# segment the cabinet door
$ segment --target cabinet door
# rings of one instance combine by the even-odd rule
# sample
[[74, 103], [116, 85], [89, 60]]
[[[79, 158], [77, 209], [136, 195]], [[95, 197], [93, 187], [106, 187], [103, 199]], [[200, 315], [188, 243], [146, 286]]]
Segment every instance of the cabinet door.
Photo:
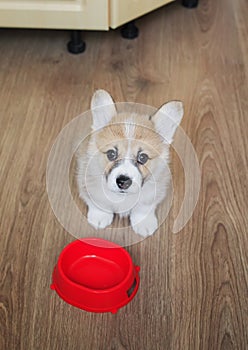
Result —
[[114, 29], [119, 26], [130, 21], [147, 13], [168, 3], [175, 0], [110, 0], [110, 27]]
[[37, 28], [78, 29], [92, 29], [107, 30], [109, 26], [108, 0], [0, 0], [0, 27], [14, 27]]

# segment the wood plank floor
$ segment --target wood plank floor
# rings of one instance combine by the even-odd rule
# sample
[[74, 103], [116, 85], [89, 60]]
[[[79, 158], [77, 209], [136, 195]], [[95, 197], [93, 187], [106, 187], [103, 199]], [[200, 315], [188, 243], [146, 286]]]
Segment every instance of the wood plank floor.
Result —
[[[48, 350], [52, 349], [67, 350], [154, 350], [211, 350], [248, 349], [248, 217], [247, 209], [248, 189], [248, 40], [248, 9], [246, 0], [200, 0], [199, 8], [187, 11], [177, 1], [138, 20], [140, 35], [137, 40], [129, 41], [120, 38], [118, 31], [84, 33], [88, 51], [75, 57], [66, 52], [67, 33], [63, 31], [0, 30], [0, 155], [1, 159], [0, 196], [1, 219], [0, 226], [0, 350]], [[132, 101], [158, 106], [169, 99], [181, 99], [186, 106], [182, 127], [190, 138], [198, 156], [202, 173], [200, 197], [192, 218], [179, 234], [172, 234], [172, 226], [181, 204], [184, 188], [184, 177], [179, 159], [173, 151], [171, 165], [174, 184], [174, 200], [170, 215], [154, 236], [128, 248], [136, 264], [141, 265], [141, 283], [139, 292], [132, 302], [116, 314], [93, 314], [84, 312], [65, 303], [49, 289], [52, 271], [62, 248], [74, 239], [60, 225], [54, 216], [48, 201], [45, 182], [47, 158], [52, 145], [60, 130], [74, 117], [88, 109], [91, 95], [96, 88], [103, 88], [109, 91], [117, 101]]]

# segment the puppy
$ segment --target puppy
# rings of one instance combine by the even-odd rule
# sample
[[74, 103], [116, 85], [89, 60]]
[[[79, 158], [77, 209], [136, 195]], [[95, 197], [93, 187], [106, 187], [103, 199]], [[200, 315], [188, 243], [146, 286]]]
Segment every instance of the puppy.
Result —
[[97, 229], [103, 229], [112, 223], [115, 213], [122, 217], [129, 216], [132, 228], [139, 235], [146, 237], [154, 233], [158, 227], [158, 222], [155, 211], [158, 205], [165, 197], [170, 179], [170, 174], [168, 166], [169, 158], [169, 147], [173, 140], [174, 133], [183, 116], [183, 104], [178, 101], [172, 101], [165, 104], [152, 116], [133, 113], [118, 113], [112, 98], [105, 90], [97, 90], [91, 100], [91, 110], [93, 119], [92, 132], [88, 139], [87, 149], [79, 148], [76, 155], [77, 161], [77, 183], [80, 198], [85, 201], [88, 207], [87, 219], [90, 224]]

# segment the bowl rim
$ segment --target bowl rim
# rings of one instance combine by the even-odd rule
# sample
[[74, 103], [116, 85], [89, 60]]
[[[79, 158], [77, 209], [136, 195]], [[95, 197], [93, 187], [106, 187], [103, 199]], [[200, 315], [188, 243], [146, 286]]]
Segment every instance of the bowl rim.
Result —
[[137, 283], [133, 293], [132, 292], [131, 296], [126, 298], [121, 301], [120, 302], [108, 307], [100, 307], [102, 306], [95, 307], [89, 306], [80, 302], [73, 300], [63, 293], [60, 289], [56, 288], [56, 284], [55, 286], [54, 283], [51, 285], [51, 289], [54, 289], [59, 296], [67, 303], [82, 310], [89, 312], [98, 313], [105, 313], [110, 312], [115, 314], [121, 308], [125, 306], [131, 302], [137, 293], [139, 288], [140, 283], [140, 279], [137, 271], [136, 279]]
[[[64, 247], [59, 256], [58, 261], [55, 267], [56, 270], [56, 267], [59, 271], [65, 282], [77, 288], [96, 294], [104, 294], [116, 291], [116, 289], [119, 289], [125, 284], [132, 274], [133, 270], [135, 270], [135, 265], [134, 265], [130, 255], [124, 248], [110, 241], [104, 239], [91, 237], [87, 237], [87, 238], [75, 240]], [[97, 248], [106, 249], [117, 249], [123, 252], [126, 257], [128, 261], [128, 270], [126, 275], [121, 282], [111, 287], [102, 289], [90, 288], [75, 282], [68, 277], [65, 273], [62, 267], [62, 260], [63, 256], [72, 246], [77, 245], [80, 243], [78, 242], [85, 244], [90, 244], [87, 242], [92, 240], [92, 241], [97, 240], [108, 242], [116, 246], [111, 247], [107, 247], [97, 246]], [[56, 286], [56, 281], [55, 279], [54, 283]], [[135, 280], [135, 275], [134, 278]]]

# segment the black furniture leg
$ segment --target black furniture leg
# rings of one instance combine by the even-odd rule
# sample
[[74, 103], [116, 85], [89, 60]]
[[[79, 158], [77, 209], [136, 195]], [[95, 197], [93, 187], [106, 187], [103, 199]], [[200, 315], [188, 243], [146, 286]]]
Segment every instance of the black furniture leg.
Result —
[[69, 52], [73, 54], [77, 54], [81, 53], [85, 51], [85, 46], [86, 48], [85, 42], [82, 40], [81, 35], [81, 31], [79, 30], [72, 30], [71, 33], [71, 40], [68, 42], [67, 47]]
[[132, 39], [137, 38], [139, 34], [139, 30], [135, 25], [135, 21], [131, 21], [127, 23], [122, 27], [121, 32], [122, 37], [128, 39]]
[[198, 6], [198, 0], [182, 0], [182, 5], [185, 7], [190, 8], [194, 8]]

